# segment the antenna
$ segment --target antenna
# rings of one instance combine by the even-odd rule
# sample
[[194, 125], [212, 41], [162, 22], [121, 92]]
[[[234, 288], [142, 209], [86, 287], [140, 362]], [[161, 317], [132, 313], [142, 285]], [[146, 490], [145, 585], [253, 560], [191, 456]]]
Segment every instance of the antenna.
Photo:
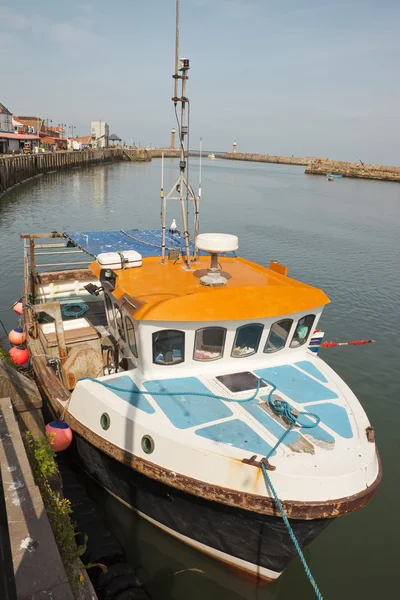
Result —
[[162, 237], [162, 262], [166, 261], [165, 260], [165, 253], [166, 223], [166, 202], [164, 192], [164, 152], [162, 152], [161, 185], [160, 193], [161, 205], [161, 215]]
[[[181, 207], [182, 226], [186, 256], [185, 257], [186, 267], [190, 270], [190, 250], [188, 226], [188, 217], [185, 210], [185, 203], [189, 200], [193, 201], [195, 210], [194, 221], [194, 233], [196, 238], [199, 228], [199, 207], [198, 198], [189, 183], [185, 174], [185, 171], [188, 166], [189, 152], [185, 147], [186, 135], [188, 139], [189, 127], [189, 121], [186, 125], [186, 113], [189, 113], [189, 100], [186, 96], [186, 83], [188, 79], [189, 63], [189, 59], [185, 58], [179, 59], [179, 24], [180, 0], [176, 0], [176, 28], [175, 51], [174, 96], [172, 100], [174, 104], [176, 119], [177, 119], [180, 150], [180, 160], [179, 164], [180, 172], [179, 177], [167, 195], [162, 203], [162, 212], [161, 216], [162, 226], [162, 263], [165, 263], [166, 237], [166, 231], [165, 227], [166, 217], [166, 200], [179, 200]], [[177, 104], [181, 102], [180, 121], [178, 117]], [[195, 247], [194, 252], [193, 261], [197, 260], [197, 251]], [[181, 85], [180, 97], [178, 95], [179, 81]], [[175, 191], [179, 196], [174, 195]]]
[[200, 145], [199, 164], [199, 187], [198, 198], [200, 201], [201, 197], [201, 185], [202, 167], [202, 138], [200, 138]]

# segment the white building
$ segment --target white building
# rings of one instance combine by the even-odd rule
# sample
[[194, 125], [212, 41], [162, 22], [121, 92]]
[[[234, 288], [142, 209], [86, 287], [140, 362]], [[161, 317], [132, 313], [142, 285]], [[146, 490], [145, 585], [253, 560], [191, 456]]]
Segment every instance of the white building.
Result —
[[2, 104], [0, 102], [0, 131], [9, 132], [13, 132], [14, 128], [12, 122], [12, 115], [10, 111]]
[[18, 120], [13, 118], [12, 114], [4, 105], [0, 103], [0, 154], [18, 152], [32, 151], [39, 145], [39, 137], [33, 127], [26, 126], [26, 125]]
[[91, 136], [95, 147], [102, 148], [108, 148], [109, 144], [109, 126], [106, 122], [99, 120], [101, 121], [91, 121]]

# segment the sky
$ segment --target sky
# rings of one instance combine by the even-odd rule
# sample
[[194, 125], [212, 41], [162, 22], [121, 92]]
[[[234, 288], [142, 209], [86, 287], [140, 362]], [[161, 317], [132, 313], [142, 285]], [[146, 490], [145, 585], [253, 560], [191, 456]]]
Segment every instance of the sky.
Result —
[[[181, 27], [180, 56], [189, 57], [191, 66], [187, 94], [191, 101], [190, 146], [197, 149], [202, 136], [204, 149], [228, 152], [236, 139], [238, 151], [284, 155], [328, 157], [334, 159], [400, 164], [400, 3], [395, 0], [301, 0], [181, 0]], [[0, 49], [1, 63], [0, 102], [16, 115], [34, 115], [75, 126], [74, 134], [89, 135], [91, 120], [103, 120], [127, 143], [157, 146], [168, 146], [171, 127], [176, 125], [172, 101], [175, 33], [175, 0], [67, 0], [0, 0]]]

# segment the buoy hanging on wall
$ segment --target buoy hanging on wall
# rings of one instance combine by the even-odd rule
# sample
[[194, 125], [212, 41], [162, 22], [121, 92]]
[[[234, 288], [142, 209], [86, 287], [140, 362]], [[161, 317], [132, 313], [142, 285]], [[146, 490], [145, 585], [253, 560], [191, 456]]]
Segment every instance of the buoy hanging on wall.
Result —
[[19, 366], [23, 366], [24, 365], [28, 362], [29, 358], [29, 353], [27, 349], [16, 346], [15, 346], [10, 349], [9, 354], [13, 362]]
[[26, 340], [26, 335], [22, 328], [16, 328], [12, 330], [11, 330], [8, 336], [8, 339], [11, 344], [15, 345], [19, 345], [23, 344]]
[[23, 306], [22, 299], [20, 299], [13, 305], [13, 309], [16, 314], [21, 315], [22, 315], [23, 311]]
[[49, 423], [45, 426], [46, 432], [49, 437], [50, 444], [52, 448], [55, 452], [61, 452], [67, 449], [70, 445], [73, 437], [73, 433], [71, 429], [65, 422], [60, 419], [58, 419]]

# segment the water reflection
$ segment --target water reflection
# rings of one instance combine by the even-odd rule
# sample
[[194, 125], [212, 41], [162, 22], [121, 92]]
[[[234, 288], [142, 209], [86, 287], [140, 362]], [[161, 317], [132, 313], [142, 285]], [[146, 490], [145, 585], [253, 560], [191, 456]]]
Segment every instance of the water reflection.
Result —
[[[275, 259], [289, 265], [289, 275], [322, 287], [332, 299], [320, 323], [328, 338], [337, 341], [364, 338], [376, 339], [376, 344], [355, 348], [335, 348], [323, 351], [322, 356], [338, 371], [360, 399], [376, 431], [384, 466], [383, 484], [376, 499], [361, 512], [336, 520], [313, 544], [306, 554], [325, 599], [375, 599], [380, 595], [397, 597], [397, 533], [400, 529], [398, 506], [400, 472], [397, 454], [399, 447], [397, 422], [400, 418], [398, 316], [400, 245], [400, 217], [399, 186], [395, 184], [342, 179], [329, 185], [323, 177], [305, 176], [301, 167], [296, 167], [204, 160], [200, 226], [201, 231], [220, 231], [239, 235], [241, 254], [263, 264]], [[160, 223], [160, 160], [149, 163], [122, 163], [43, 176], [12, 190], [0, 200], [0, 309], [10, 306], [20, 295], [22, 276], [22, 245], [18, 237], [21, 232], [67, 231], [130, 228], [157, 228]], [[167, 600], [188, 598], [282, 600], [314, 597], [299, 561], [295, 561], [274, 586], [255, 589], [213, 560], [187, 547], [134, 516], [131, 512], [97, 490], [96, 497], [108, 514], [110, 522], [124, 541], [133, 564], [140, 564], [142, 577], [148, 582], [156, 600]], [[164, 188], [167, 192], [176, 180], [176, 162], [165, 160]], [[0, 315], [8, 329], [18, 324], [12, 311]], [[170, 203], [167, 221], [179, 217], [179, 205]], [[192, 183], [196, 189], [198, 162], [191, 161]]]

